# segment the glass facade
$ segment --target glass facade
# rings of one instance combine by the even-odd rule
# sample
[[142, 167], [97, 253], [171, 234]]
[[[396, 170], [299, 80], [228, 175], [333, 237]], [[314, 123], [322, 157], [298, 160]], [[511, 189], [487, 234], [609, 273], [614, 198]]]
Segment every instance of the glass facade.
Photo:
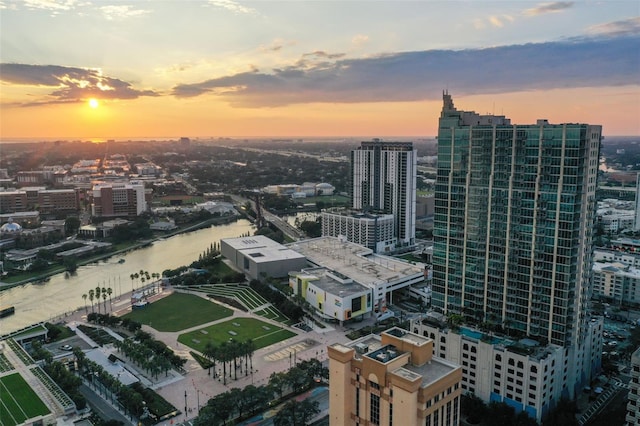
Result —
[[560, 345], [570, 345], [580, 339], [586, 326], [585, 307], [590, 291], [591, 269], [591, 236], [595, 212], [595, 192], [601, 128], [584, 124], [549, 125], [545, 120], [533, 125], [513, 125], [503, 116], [483, 116], [454, 109], [450, 96], [446, 94], [438, 134], [438, 162], [435, 201], [433, 271], [433, 305], [448, 313], [459, 313], [480, 321], [488, 322]]

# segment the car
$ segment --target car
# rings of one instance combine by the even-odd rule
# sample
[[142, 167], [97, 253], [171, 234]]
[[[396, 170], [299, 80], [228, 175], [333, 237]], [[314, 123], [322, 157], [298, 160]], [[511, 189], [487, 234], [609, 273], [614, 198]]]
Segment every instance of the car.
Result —
[[72, 346], [67, 344], [66, 344], [62, 346], [61, 345], [60, 349], [66, 351], [70, 351], [72, 350]]

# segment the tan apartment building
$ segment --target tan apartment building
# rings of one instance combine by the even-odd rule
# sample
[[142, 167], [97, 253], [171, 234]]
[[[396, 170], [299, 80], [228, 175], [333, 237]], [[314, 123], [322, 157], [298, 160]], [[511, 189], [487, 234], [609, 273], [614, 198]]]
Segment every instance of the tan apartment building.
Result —
[[433, 340], [394, 326], [380, 335], [371, 335], [347, 344], [335, 344], [328, 347], [330, 380], [329, 388], [330, 426], [352, 425], [427, 426], [457, 426], [460, 422], [460, 405], [462, 372], [460, 366], [433, 356]]

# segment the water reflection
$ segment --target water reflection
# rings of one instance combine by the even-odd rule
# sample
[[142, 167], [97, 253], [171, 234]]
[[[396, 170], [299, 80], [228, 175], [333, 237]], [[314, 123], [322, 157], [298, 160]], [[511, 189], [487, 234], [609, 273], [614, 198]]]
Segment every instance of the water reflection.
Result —
[[[34, 323], [47, 320], [85, 306], [82, 296], [97, 286], [111, 287], [114, 307], [125, 304], [124, 300], [119, 301], [119, 296], [131, 290], [133, 285], [140, 285], [131, 279], [130, 275], [141, 270], [159, 273], [166, 269], [171, 269], [191, 263], [213, 243], [223, 238], [236, 237], [251, 231], [251, 223], [243, 219], [233, 223], [201, 229], [157, 241], [153, 245], [89, 265], [79, 267], [75, 275], [69, 276], [62, 273], [51, 277], [48, 282], [40, 284], [27, 284], [0, 292], [0, 305], [4, 307], [15, 306], [16, 311], [14, 315], [0, 320], [0, 333], [4, 334]], [[90, 306], [88, 298], [86, 303]]]

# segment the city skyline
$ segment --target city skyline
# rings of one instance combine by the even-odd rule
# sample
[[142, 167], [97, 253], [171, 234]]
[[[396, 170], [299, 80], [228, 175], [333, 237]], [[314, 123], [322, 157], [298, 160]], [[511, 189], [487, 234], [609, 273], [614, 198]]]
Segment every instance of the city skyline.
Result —
[[514, 121], [533, 124], [542, 117], [554, 122], [600, 122], [608, 135], [640, 135], [640, 55], [640, 13], [637, 2], [453, 2], [431, 1], [407, 2], [244, 2], [225, 0], [182, 2], [107, 2], [30, 0], [22, 2], [0, 1], [0, 91], [0, 138], [79, 138], [308, 136], [313, 137], [344, 136], [436, 136], [441, 93], [447, 89], [471, 111], [500, 114], [506, 110]]

